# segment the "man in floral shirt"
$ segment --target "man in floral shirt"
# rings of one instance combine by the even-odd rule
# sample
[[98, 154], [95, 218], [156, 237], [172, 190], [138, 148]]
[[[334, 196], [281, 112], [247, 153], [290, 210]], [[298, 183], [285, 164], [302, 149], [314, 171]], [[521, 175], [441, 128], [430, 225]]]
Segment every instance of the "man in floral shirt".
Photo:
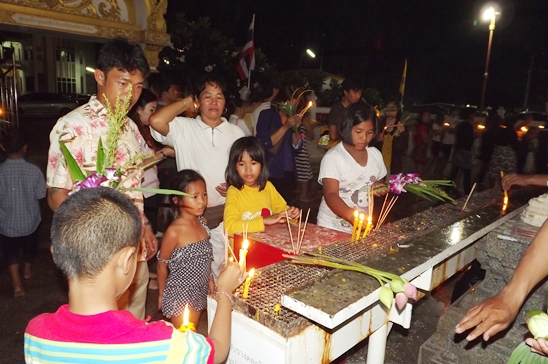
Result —
[[[47, 168], [48, 204], [54, 212], [73, 188], [73, 182], [67, 168], [67, 164], [58, 141], [63, 141], [82, 170], [86, 172], [96, 172], [96, 160], [99, 137], [106, 144], [107, 121], [106, 112], [107, 100], [113, 108], [119, 95], [122, 100], [127, 97], [130, 86], [132, 90], [130, 108], [139, 98], [149, 67], [143, 52], [139, 45], [117, 37], [105, 44], [99, 52], [95, 77], [98, 87], [97, 97], [92, 96], [89, 102], [74, 110], [58, 120], [50, 134], [50, 145]], [[119, 308], [131, 311], [137, 318], [144, 319], [145, 315], [146, 291], [148, 280], [148, 265], [143, 261], [138, 264], [134, 282], [119, 300]], [[142, 153], [146, 145], [133, 121], [127, 117], [117, 144], [115, 167], [123, 165]], [[147, 220], [143, 213], [143, 196], [141, 192], [133, 191], [127, 193], [139, 209], [143, 217], [144, 229], [143, 239], [148, 259], [154, 256], [157, 250], [158, 243]], [[136, 174], [126, 182], [125, 187], [141, 187], [142, 172]]]

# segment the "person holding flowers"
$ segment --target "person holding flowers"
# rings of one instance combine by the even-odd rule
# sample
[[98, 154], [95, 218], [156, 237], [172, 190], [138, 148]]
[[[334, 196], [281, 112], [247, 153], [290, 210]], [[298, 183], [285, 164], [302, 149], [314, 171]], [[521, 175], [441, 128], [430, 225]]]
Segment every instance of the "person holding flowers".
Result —
[[[321, 162], [318, 182], [323, 185], [323, 196], [320, 206], [317, 221], [318, 225], [337, 230], [352, 233], [355, 209], [368, 213], [368, 189], [384, 186], [382, 181], [387, 172], [381, 153], [378, 149], [369, 146], [377, 133], [377, 119], [375, 111], [372, 107], [364, 104], [354, 104], [348, 107], [346, 114], [339, 125], [338, 132], [341, 142], [326, 153]], [[386, 194], [385, 189], [375, 194]]]
[[[224, 91], [226, 87], [224, 80], [212, 73], [200, 79], [196, 84], [195, 95], [196, 100], [191, 96], [165, 106], [154, 113], [149, 119], [152, 136], [158, 141], [175, 149], [177, 167], [179, 171], [185, 169], [194, 169], [204, 177], [208, 194], [208, 207], [204, 215], [211, 230], [210, 240], [213, 248], [213, 255], [212, 272], [217, 278], [225, 256], [223, 217], [226, 192], [226, 186], [224, 172], [228, 163], [229, 150], [234, 142], [245, 134], [238, 126], [231, 124], [222, 116], [225, 108], [225, 100]], [[195, 111], [195, 104], [198, 108], [200, 115], [195, 118], [178, 117], [183, 111]]]
[[[118, 115], [125, 121], [119, 130], [109, 131], [109, 115], [116, 113], [115, 108], [120, 102], [126, 102], [130, 108], [140, 97], [145, 78], [150, 69], [143, 51], [139, 45], [121, 38], [115, 38], [104, 45], [99, 52], [97, 64], [94, 74], [98, 89], [97, 96], [92, 96], [88, 102], [59, 119], [50, 134], [46, 183], [48, 187], [47, 198], [50, 207], [54, 212], [76, 186], [70, 174], [69, 165], [61, 149], [63, 144], [73, 157], [80, 169], [87, 173], [97, 172], [97, 153], [100, 142], [106, 146], [109, 140], [115, 140], [117, 144], [113, 148], [115, 157], [114, 165], [106, 166], [117, 168], [130, 164], [142, 155], [142, 138], [135, 123], [125, 115]], [[138, 262], [135, 279], [129, 288], [118, 300], [119, 308], [126, 308], [138, 318], [144, 318], [148, 278], [148, 269], [146, 261]], [[156, 254], [158, 244], [150, 225], [143, 213], [143, 193], [133, 190], [125, 193], [140, 210], [143, 222], [143, 252], [148, 260]], [[132, 171], [124, 170], [124, 187], [132, 188], [141, 186], [142, 170]]]

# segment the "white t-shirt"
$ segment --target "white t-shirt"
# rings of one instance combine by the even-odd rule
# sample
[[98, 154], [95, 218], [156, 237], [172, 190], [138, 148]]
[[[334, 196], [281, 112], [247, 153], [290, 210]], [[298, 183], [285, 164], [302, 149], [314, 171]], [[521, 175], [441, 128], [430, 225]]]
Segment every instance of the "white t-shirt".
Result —
[[252, 135], [245, 121], [245, 120], [239, 118], [237, 115], [233, 114], [229, 116], [229, 123], [236, 125], [240, 128], [241, 128], [245, 135], [246, 136], [250, 136]]
[[223, 122], [213, 129], [203, 122], [199, 115], [196, 119], [181, 117], [177, 117], [169, 123], [169, 134], [165, 137], [151, 128], [151, 134], [157, 141], [174, 148], [176, 155], [177, 170], [192, 169], [197, 171], [205, 178], [208, 197], [208, 207], [221, 205], [225, 203], [225, 197], [221, 196], [215, 189], [219, 184], [225, 183], [225, 171], [228, 163], [230, 148], [235, 141], [245, 135], [238, 126], [229, 123], [223, 118]]
[[[339, 181], [339, 197], [351, 208], [367, 212], [368, 206], [368, 197], [367, 193], [368, 187], [372, 185], [377, 181], [383, 179], [388, 172], [384, 164], [381, 152], [377, 149], [373, 147], [367, 147], [368, 157], [368, 161], [366, 166], [360, 166], [355, 160], [345, 149], [343, 143], [339, 144], [327, 152], [321, 162], [318, 181], [321, 185], [324, 178], [331, 178]], [[350, 223], [334, 214], [328, 206], [324, 198], [322, 198], [317, 219], [317, 225], [336, 230], [352, 233], [352, 227]]]

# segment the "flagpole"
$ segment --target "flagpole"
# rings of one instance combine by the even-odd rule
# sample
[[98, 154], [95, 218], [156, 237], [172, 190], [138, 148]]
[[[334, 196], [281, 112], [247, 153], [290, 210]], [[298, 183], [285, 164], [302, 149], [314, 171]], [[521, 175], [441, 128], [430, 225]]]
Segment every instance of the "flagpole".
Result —
[[[249, 69], [249, 71], [248, 82], [247, 87], [249, 91], [248, 92], [252, 89], [250, 88], [251, 80], [251, 69]], [[253, 14], [252, 21], [253, 27], [254, 29], [254, 26], [255, 14]], [[254, 43], [254, 35], [255, 31], [253, 28], [253, 45]]]
[[406, 81], [407, 65], [407, 57], [405, 60], [404, 68], [401, 81], [399, 90], [401, 94], [401, 99], [400, 103], [403, 111], [403, 103], [405, 88]]

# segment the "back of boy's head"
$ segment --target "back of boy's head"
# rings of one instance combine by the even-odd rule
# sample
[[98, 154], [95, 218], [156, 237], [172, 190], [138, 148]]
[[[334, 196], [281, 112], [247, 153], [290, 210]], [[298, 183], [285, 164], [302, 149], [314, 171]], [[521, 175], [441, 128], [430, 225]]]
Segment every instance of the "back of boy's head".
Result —
[[229, 153], [229, 159], [225, 173], [225, 179], [228, 186], [233, 186], [238, 189], [242, 189], [244, 185], [243, 181], [236, 170], [236, 166], [241, 160], [244, 152], [247, 152], [251, 159], [261, 164], [261, 171], [257, 180], [257, 184], [260, 190], [264, 189], [268, 180], [269, 176], [268, 168], [266, 162], [266, 154], [262, 144], [255, 136], [245, 136], [247, 137], [242, 137], [235, 141], [232, 146]]
[[351, 90], [356, 91], [362, 91], [363, 89], [363, 85], [361, 81], [357, 79], [352, 77], [349, 77], [344, 79], [341, 85], [341, 87], [342, 91], [346, 91], [347, 92]]
[[123, 248], [130, 246], [137, 247], [141, 236], [141, 219], [139, 211], [132, 201], [121, 193], [113, 189], [100, 187], [83, 189], [72, 194], [60, 205], [53, 216], [51, 234], [53, 259], [55, 263], [69, 279], [93, 279], [102, 271], [112, 257]]
[[372, 120], [374, 131], [374, 137], [377, 135], [378, 125], [377, 117], [374, 108], [367, 104], [355, 103], [346, 108], [344, 116], [338, 127], [338, 133], [341, 140], [345, 143], [350, 145], [354, 145], [352, 138], [352, 128], [367, 120]]
[[[205, 180], [201, 174], [194, 170], [190, 169], [183, 169], [175, 174], [171, 179], [168, 187], [172, 190], [178, 190], [176, 191], [186, 192], [187, 187], [193, 182], [202, 181], [205, 185]], [[179, 206], [173, 201], [181, 197], [177, 195], [171, 195], [170, 200], [172, 207], [176, 208]]]
[[12, 127], [1, 133], [1, 137], [0, 141], [3, 148], [8, 155], [20, 152], [29, 142], [28, 134], [24, 130], [14, 127]]
[[161, 97], [163, 92], [168, 92], [172, 85], [178, 85], [178, 83], [172, 78], [167, 75], [159, 73], [152, 73], [148, 76], [148, 80], [149, 88], [159, 97]]
[[141, 47], [137, 43], [129, 41], [121, 37], [117, 37], [106, 43], [99, 51], [97, 63], [97, 68], [103, 72], [106, 76], [111, 69], [115, 68], [121, 71], [126, 71], [132, 73], [136, 71], [140, 72], [144, 77], [149, 73], [150, 69], [148, 62]]

